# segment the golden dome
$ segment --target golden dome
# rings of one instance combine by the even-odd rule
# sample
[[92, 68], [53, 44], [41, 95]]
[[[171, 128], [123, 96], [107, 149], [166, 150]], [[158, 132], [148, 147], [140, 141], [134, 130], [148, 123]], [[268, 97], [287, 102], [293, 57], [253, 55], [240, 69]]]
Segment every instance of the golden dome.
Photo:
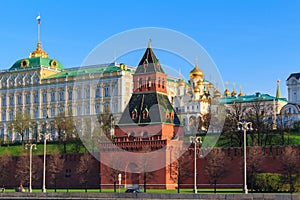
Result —
[[38, 42], [37, 45], [36, 51], [35, 49], [34, 51], [30, 53], [29, 58], [35, 58], [37, 57], [48, 58], [48, 54], [41, 48], [41, 44], [42, 43]]
[[195, 88], [194, 91], [194, 93], [199, 93], [200, 91], [200, 89], [199, 88]]
[[237, 93], [236, 93], [234, 89], [231, 94], [232, 97], [236, 96]]
[[224, 95], [225, 97], [230, 96], [230, 92], [228, 88], [228, 82], [226, 82], [226, 88], [224, 92]]
[[204, 74], [202, 70], [200, 70], [198, 66], [198, 62], [196, 58], [196, 64], [193, 70], [191, 71], [190, 72], [189, 76], [190, 74], [190, 79], [197, 78], [203, 78]]
[[178, 86], [185, 86], [186, 84], [184, 80], [180, 79], [179, 78]]
[[242, 91], [242, 86], [240, 86], [240, 94], [239, 92], [238, 96], [244, 96], [243, 92]]
[[219, 98], [221, 97], [221, 92], [220, 94], [219, 90], [215, 90], [214, 93], [214, 97]]

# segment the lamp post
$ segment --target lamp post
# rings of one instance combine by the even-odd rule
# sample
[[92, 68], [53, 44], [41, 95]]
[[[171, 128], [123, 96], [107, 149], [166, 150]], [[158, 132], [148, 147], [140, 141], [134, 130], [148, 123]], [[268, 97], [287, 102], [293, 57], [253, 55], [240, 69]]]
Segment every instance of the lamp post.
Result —
[[246, 134], [247, 130], [253, 130], [252, 126], [252, 122], [247, 122], [243, 120], [242, 122], [238, 122], [237, 127], [238, 125], [238, 129], [240, 132], [240, 130], [244, 132], [244, 193], [247, 194], [248, 194], [247, 183], [247, 169], [246, 152]]
[[201, 144], [202, 142], [201, 137], [197, 136], [190, 136], [190, 142], [193, 143], [194, 143], [194, 192], [196, 195], [197, 191], [197, 168], [196, 159], [197, 151], [196, 153], [197, 144]]
[[45, 194], [46, 190], [46, 143], [47, 139], [50, 139], [51, 133], [40, 133], [40, 136], [43, 136], [44, 140], [44, 155], [43, 170], [43, 181], [42, 192], [44, 192]]
[[32, 150], [33, 146], [35, 151], [36, 149], [36, 144], [26, 144], [25, 147], [25, 149], [28, 149], [29, 146], [30, 150], [30, 162], [29, 171], [30, 169], [29, 174], [29, 191], [31, 194], [32, 190]]

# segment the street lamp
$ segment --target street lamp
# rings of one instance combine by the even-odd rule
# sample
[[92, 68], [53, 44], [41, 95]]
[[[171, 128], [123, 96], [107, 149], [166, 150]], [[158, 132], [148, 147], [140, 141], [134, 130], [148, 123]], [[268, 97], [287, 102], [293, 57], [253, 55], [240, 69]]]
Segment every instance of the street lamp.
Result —
[[42, 192], [44, 192], [45, 194], [46, 190], [46, 143], [47, 139], [50, 139], [51, 133], [40, 133], [40, 136], [43, 136], [44, 140], [44, 156], [43, 171], [43, 181]]
[[252, 122], [247, 122], [243, 120], [242, 122], [238, 122], [237, 127], [238, 125], [238, 130], [240, 131], [244, 131], [244, 193], [247, 194], [248, 194], [247, 183], [247, 168], [246, 164], [247, 166], [246, 155], [246, 134], [247, 130], [253, 131], [251, 130], [253, 130], [252, 126]]
[[190, 136], [190, 142], [193, 143], [194, 143], [194, 193], [197, 193], [197, 170], [196, 157], [197, 151], [196, 153], [197, 144], [201, 144], [202, 142], [201, 137], [199, 136]]
[[28, 176], [30, 176], [29, 181], [29, 191], [31, 194], [32, 190], [32, 150], [33, 146], [35, 151], [37, 148], [36, 149], [36, 144], [26, 144], [25, 147], [26, 151], [27, 150], [29, 146], [30, 150], [30, 164], [29, 168], [30, 172], [29, 171], [30, 175]]

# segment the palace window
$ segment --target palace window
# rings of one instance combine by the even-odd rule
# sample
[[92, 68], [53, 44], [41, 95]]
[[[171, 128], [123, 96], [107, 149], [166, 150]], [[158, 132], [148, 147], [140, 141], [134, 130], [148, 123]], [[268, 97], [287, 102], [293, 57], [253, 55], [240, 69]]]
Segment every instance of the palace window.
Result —
[[64, 93], [65, 95], [64, 90], [60, 89], [62, 90], [59, 90], [59, 101], [64, 101], [65, 100], [64, 95]]
[[100, 111], [100, 106], [97, 102], [95, 105], [95, 112], [97, 115]]
[[74, 90], [70, 89], [68, 91], [68, 100], [72, 100], [73, 95], [73, 91]]
[[9, 117], [11, 122], [14, 118], [14, 111], [12, 109], [9, 114], [10, 116]]
[[90, 105], [86, 105], [85, 110], [85, 114], [89, 115], [90, 113]]
[[95, 97], [98, 98], [100, 97], [100, 88], [98, 86], [96, 89]]
[[64, 112], [64, 108], [65, 107], [61, 106], [59, 108], [59, 113], [63, 113]]
[[2, 110], [2, 121], [6, 121], [6, 110]]
[[108, 112], [109, 110], [109, 104], [108, 103], [104, 103], [104, 112]]
[[2, 98], [2, 106], [6, 106], [6, 95], [3, 95]]
[[68, 114], [69, 116], [73, 114], [72, 105], [69, 105], [68, 108]]
[[34, 103], [39, 103], [39, 98], [38, 91], [35, 91], [34, 94]]
[[26, 93], [26, 98], [25, 102], [26, 100], [26, 105], [29, 105], [30, 103], [30, 93]]
[[77, 105], [77, 115], [81, 115], [81, 105]]
[[109, 90], [108, 86], [105, 86], [104, 89], [104, 96], [107, 97], [109, 96]]
[[14, 95], [12, 93], [9, 98], [10, 104], [10, 106], [13, 106], [14, 104]]
[[22, 105], [23, 104], [22, 101], [23, 97], [22, 99], [22, 94], [20, 92], [18, 95], [17, 101], [18, 99], [18, 105]]
[[117, 96], [118, 94], [118, 85], [116, 84], [114, 88], [114, 96]]
[[85, 88], [85, 96], [88, 100], [90, 97], [90, 88]]
[[45, 89], [42, 94], [42, 99], [43, 103], [47, 103], [47, 92]]
[[51, 97], [51, 102], [55, 102], [55, 92], [56, 91], [52, 90], [50, 95]]
[[38, 119], [39, 117], [38, 107], [35, 107], [34, 110], [34, 119]]
[[47, 109], [45, 108], [43, 108], [42, 113], [42, 117], [45, 118], [47, 117]]
[[54, 117], [55, 115], [55, 107], [51, 107], [51, 117]]
[[82, 98], [81, 93], [81, 88], [77, 88], [77, 99], [80, 100]]

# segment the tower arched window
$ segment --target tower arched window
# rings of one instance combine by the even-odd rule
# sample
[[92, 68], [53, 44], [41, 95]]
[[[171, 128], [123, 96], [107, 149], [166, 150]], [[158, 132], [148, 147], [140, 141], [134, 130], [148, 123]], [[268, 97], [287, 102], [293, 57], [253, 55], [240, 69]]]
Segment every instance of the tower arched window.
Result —
[[162, 88], [166, 87], [165, 86], [165, 81], [166, 80], [162, 79]]
[[161, 85], [161, 80], [159, 76], [158, 81], [158, 86], [160, 89]]
[[151, 88], [151, 78], [149, 76], [148, 79], [147, 84], [148, 88]]
[[142, 89], [143, 81], [141, 77], [139, 80], [139, 88]]

